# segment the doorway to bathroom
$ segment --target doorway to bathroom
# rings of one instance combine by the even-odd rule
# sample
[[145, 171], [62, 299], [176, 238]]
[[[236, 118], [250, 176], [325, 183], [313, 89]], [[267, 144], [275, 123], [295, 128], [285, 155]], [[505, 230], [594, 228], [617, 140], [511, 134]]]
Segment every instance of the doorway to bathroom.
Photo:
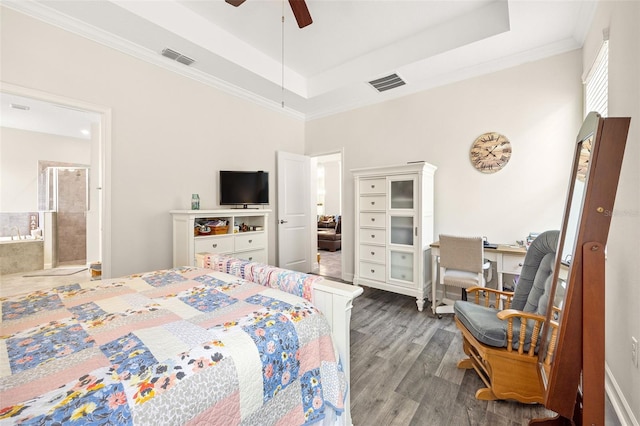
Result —
[[[3, 111], [2, 128], [3, 136], [3, 173], [8, 160], [16, 172], [10, 175], [2, 174], [3, 190], [0, 194], [0, 205], [4, 211], [38, 212], [41, 221], [35, 226], [52, 229], [45, 218], [60, 214], [57, 224], [61, 230], [58, 234], [60, 240], [54, 243], [60, 248], [58, 264], [91, 264], [101, 262], [101, 274], [103, 278], [111, 277], [111, 230], [110, 193], [111, 109], [107, 107], [4, 82], [0, 95], [8, 109]], [[37, 165], [32, 166], [34, 157], [38, 159]]]

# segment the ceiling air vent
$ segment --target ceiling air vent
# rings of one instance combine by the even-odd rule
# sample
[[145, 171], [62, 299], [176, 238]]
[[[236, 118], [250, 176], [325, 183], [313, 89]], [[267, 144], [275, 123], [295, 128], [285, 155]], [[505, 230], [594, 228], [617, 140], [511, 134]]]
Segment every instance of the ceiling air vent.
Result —
[[188, 66], [192, 64], [195, 60], [169, 48], [164, 48], [162, 51], [162, 55], [166, 57], [186, 65]]
[[9, 106], [14, 109], [22, 110], [26, 111], [30, 110], [30, 107], [25, 105], [10, 103]]
[[392, 89], [406, 84], [407, 83], [396, 74], [395, 73], [388, 76], [377, 79], [369, 82], [370, 85], [380, 92]]

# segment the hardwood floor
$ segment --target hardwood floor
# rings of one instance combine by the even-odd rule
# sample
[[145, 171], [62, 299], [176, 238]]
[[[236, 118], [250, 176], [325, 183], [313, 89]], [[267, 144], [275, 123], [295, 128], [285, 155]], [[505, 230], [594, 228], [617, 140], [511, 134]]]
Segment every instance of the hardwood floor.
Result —
[[444, 425], [451, 426], [502, 425], [506, 426], [527, 425], [530, 419], [554, 414], [540, 405], [523, 404], [513, 401], [481, 401], [474, 399], [475, 391], [484, 386], [474, 370], [461, 370], [456, 367], [456, 362], [464, 357], [460, 333], [455, 326], [451, 315], [445, 315], [440, 321], [428, 311], [417, 312], [415, 298], [364, 287], [364, 294], [354, 301], [351, 331], [351, 398], [353, 425]]
[[319, 260], [319, 269], [318, 274], [322, 276], [326, 277], [330, 279], [336, 279], [341, 280], [342, 273], [341, 260], [341, 252], [340, 250], [333, 252], [326, 250], [318, 250]]

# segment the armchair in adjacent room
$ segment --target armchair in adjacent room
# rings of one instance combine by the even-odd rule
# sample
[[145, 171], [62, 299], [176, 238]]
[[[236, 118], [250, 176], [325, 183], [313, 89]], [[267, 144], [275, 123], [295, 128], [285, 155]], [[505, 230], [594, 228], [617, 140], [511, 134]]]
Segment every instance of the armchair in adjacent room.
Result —
[[[553, 270], [559, 235], [559, 231], [548, 231], [541, 234], [533, 241], [526, 254], [520, 277], [514, 292], [500, 291], [488, 288], [475, 287], [467, 288], [470, 301], [456, 301], [454, 305], [455, 322], [463, 337], [463, 351], [469, 356], [458, 363], [459, 368], [474, 368], [486, 386], [476, 391], [476, 398], [483, 400], [512, 399], [526, 403], [544, 403], [544, 390], [539, 376], [538, 355], [542, 329], [545, 322], [550, 289], [553, 279]], [[548, 326], [550, 331], [543, 363], [548, 366], [555, 348], [558, 323], [553, 319], [559, 315], [560, 309], [554, 306], [552, 319]], [[503, 311], [495, 307], [505, 306]]]
[[327, 250], [334, 252], [341, 249], [341, 216], [323, 216], [318, 219], [317, 240], [318, 248]]

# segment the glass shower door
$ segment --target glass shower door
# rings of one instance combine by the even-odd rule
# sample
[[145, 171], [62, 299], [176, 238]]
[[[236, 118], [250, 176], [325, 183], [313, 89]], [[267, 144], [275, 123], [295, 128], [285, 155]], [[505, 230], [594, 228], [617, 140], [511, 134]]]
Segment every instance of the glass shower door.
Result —
[[46, 167], [46, 194], [45, 199], [46, 205], [45, 210], [56, 211], [56, 234], [57, 240], [54, 246], [57, 251], [57, 259], [59, 264], [86, 264], [86, 257], [87, 247], [86, 238], [87, 232], [86, 217], [89, 206], [89, 168], [85, 166], [73, 167], [58, 166], [60, 167]]

